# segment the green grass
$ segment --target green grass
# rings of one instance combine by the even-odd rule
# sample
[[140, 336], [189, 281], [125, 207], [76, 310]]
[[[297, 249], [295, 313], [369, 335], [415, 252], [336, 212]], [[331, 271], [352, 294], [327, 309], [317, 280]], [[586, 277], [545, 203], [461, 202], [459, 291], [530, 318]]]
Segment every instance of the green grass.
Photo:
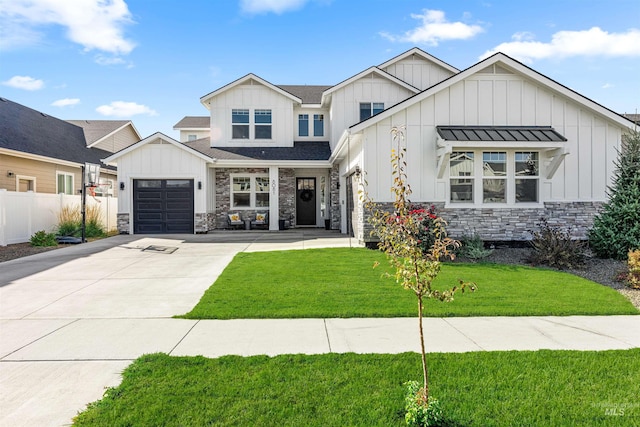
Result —
[[[245, 358], [233, 356], [211, 359], [200, 357], [172, 357], [162, 354], [143, 356], [126, 369], [120, 386], [107, 392], [102, 400], [92, 404], [76, 419], [75, 426], [343, 426], [403, 426], [403, 381], [421, 378], [420, 357], [413, 352], [398, 355], [359, 355], [351, 354], [261, 356]], [[441, 401], [449, 426], [637, 426], [640, 422], [640, 349], [597, 352], [564, 351], [451, 353], [428, 355], [431, 372], [431, 393]]]
[[[269, 318], [389, 317], [406, 317], [417, 316], [417, 302], [412, 292], [405, 290], [392, 279], [381, 275], [388, 270], [388, 264], [382, 252], [358, 248], [321, 249], [248, 253], [238, 254], [202, 298], [193, 310], [181, 317], [194, 319]], [[452, 303], [443, 303], [430, 300], [426, 305], [425, 316], [489, 316], [638, 314], [638, 310], [625, 298], [614, 290], [576, 276], [551, 270], [493, 264], [445, 264], [435, 286], [448, 287], [458, 283], [458, 279], [475, 282], [478, 286], [478, 292], [458, 294]], [[381, 266], [373, 270], [374, 261], [379, 261]]]

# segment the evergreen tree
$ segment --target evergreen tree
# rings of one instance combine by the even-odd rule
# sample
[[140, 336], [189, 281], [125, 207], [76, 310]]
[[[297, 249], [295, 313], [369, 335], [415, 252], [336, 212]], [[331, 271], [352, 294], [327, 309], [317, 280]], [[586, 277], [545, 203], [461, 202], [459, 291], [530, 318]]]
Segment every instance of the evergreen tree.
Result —
[[606, 258], [626, 259], [629, 250], [640, 248], [640, 131], [631, 131], [628, 135], [624, 135], [622, 148], [618, 153], [618, 158], [611, 187], [609, 187], [609, 200], [603, 206], [602, 212], [595, 217], [593, 227], [589, 234], [589, 242], [592, 249], [598, 256]]

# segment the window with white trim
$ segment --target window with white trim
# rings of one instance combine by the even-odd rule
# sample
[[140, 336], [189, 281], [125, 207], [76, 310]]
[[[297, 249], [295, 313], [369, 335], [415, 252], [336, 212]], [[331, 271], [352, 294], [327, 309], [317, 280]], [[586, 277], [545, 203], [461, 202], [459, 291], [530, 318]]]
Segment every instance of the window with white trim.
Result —
[[197, 135], [193, 134], [189, 134], [188, 136], [188, 140], [189, 142], [197, 140]]
[[510, 150], [504, 151], [487, 151], [476, 150], [472, 151], [455, 151], [450, 154], [449, 161], [449, 203], [484, 204], [500, 204], [539, 203], [539, 193], [540, 167], [539, 152]]
[[61, 193], [70, 195], [74, 195], [74, 176], [75, 175], [61, 172], [57, 172], [57, 186], [56, 193], [59, 194]]
[[249, 109], [232, 109], [232, 139], [249, 139]]
[[244, 209], [269, 208], [269, 177], [266, 175], [246, 174], [231, 175], [231, 190], [230, 194], [231, 202], [231, 206], [235, 209]]
[[272, 113], [270, 109], [257, 109], [254, 111], [255, 133], [255, 139], [272, 139]]
[[313, 126], [314, 137], [320, 137], [324, 136], [324, 115], [322, 114], [314, 114], [314, 128]]
[[254, 139], [272, 139], [272, 109], [257, 109], [253, 110], [247, 109], [232, 109], [231, 119], [232, 125], [232, 139], [247, 140]]
[[367, 102], [365, 103], [360, 103], [360, 121], [363, 121], [384, 110], [384, 103], [376, 102]]
[[309, 115], [307, 114], [299, 114], [298, 117], [298, 135], [301, 137], [305, 137], [309, 136]]

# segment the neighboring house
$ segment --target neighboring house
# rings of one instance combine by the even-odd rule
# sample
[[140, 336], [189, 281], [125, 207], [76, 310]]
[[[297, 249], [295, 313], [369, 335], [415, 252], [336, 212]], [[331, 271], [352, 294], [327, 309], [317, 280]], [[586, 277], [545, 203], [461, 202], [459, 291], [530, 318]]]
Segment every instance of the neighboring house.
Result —
[[[82, 181], [81, 167], [86, 163], [101, 164], [101, 159], [117, 151], [140, 140], [140, 136], [130, 121], [64, 121], [0, 97], [0, 189], [11, 191], [31, 191], [41, 193], [51, 193], [78, 194], [81, 189]], [[115, 195], [116, 169], [112, 166], [101, 165], [101, 182], [112, 184], [107, 194], [102, 194], [100, 186], [97, 189], [97, 195]]]
[[622, 115], [636, 124], [636, 125], [640, 125], [640, 114], [634, 113], [636, 114], [628, 114], [626, 113]]
[[551, 222], [573, 227], [576, 237], [584, 237], [601, 203], [605, 201], [622, 136], [634, 123], [500, 52], [462, 71], [426, 53], [416, 47], [376, 67], [371, 67], [333, 86], [285, 86], [273, 84], [251, 73], [202, 97], [200, 102], [210, 111], [209, 117], [186, 117], [174, 126], [181, 134], [179, 142], [159, 132], [105, 159], [106, 163], [117, 164], [122, 191], [118, 211], [120, 232], [134, 233], [201, 232], [228, 227], [227, 215], [237, 213], [245, 220], [253, 220], [258, 212], [268, 212], [270, 230], [278, 230], [284, 221], [295, 227], [329, 227], [368, 241], [367, 215], [357, 194], [364, 187], [372, 199], [392, 208], [390, 152], [392, 148], [391, 128], [403, 127], [408, 176], [414, 203], [435, 204], [447, 221], [454, 237], [476, 232], [487, 240], [525, 240], [543, 215]]

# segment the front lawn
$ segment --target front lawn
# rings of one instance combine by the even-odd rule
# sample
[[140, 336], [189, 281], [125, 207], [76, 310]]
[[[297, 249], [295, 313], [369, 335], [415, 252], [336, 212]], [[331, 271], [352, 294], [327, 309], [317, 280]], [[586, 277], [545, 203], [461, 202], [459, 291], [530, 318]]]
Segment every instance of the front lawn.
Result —
[[[214, 359], [199, 357], [172, 357], [162, 354], [144, 356], [125, 369], [121, 386], [107, 391], [105, 397], [77, 417], [75, 426], [274, 426], [403, 426], [403, 382], [421, 377], [420, 357], [413, 352], [397, 355], [362, 355], [350, 354], [260, 356], [246, 358], [231, 356]], [[637, 426], [640, 419], [640, 349], [598, 352], [565, 351], [449, 353], [429, 355], [432, 394], [440, 400], [450, 426]]]
[[[322, 249], [245, 253], [239, 253], [210, 288], [192, 311], [180, 317], [195, 319], [375, 317], [417, 317], [415, 296], [390, 279], [382, 276], [383, 271], [389, 271], [385, 256], [381, 252], [360, 248], [332, 248]], [[612, 289], [570, 274], [549, 270], [508, 265], [486, 264], [450, 264], [445, 264], [436, 283], [444, 287], [458, 283], [458, 279], [475, 282], [478, 286], [478, 292], [458, 294], [452, 303], [427, 301], [425, 315], [437, 317], [446, 316], [517, 316], [540, 315], [611, 315], [639, 313], [627, 299]], [[382, 265], [375, 269], [371, 268], [376, 260]]]

